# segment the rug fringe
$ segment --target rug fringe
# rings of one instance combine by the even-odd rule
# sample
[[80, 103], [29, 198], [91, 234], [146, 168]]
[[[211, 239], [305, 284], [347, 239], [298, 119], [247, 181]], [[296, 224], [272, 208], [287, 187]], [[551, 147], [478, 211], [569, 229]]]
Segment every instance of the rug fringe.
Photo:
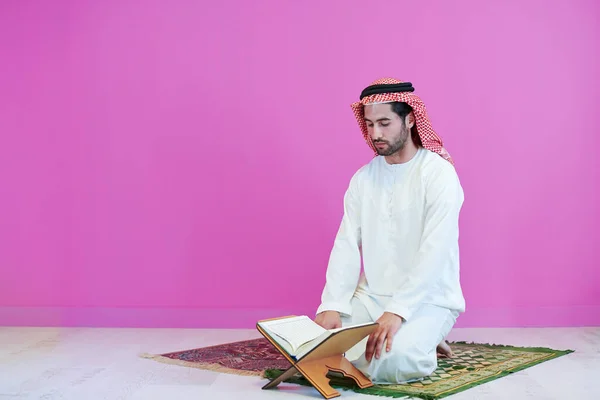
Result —
[[474, 345], [489, 348], [494, 348], [510, 350], [534, 351], [541, 352], [549, 352], [553, 353], [557, 352], [570, 354], [576, 351], [572, 349], [567, 349], [559, 350], [551, 348], [545, 347], [533, 347], [521, 346], [507, 345], [491, 343], [484, 343], [461, 341], [455, 341], [453, 342], [448, 342], [450, 346], [454, 344], [461, 345]]
[[255, 376], [264, 377], [264, 371], [248, 371], [240, 370], [224, 367], [218, 364], [196, 362], [192, 362], [174, 359], [160, 355], [145, 353], [139, 355], [140, 358], [148, 359], [166, 364], [175, 365], [194, 368], [216, 372], [245, 376]]

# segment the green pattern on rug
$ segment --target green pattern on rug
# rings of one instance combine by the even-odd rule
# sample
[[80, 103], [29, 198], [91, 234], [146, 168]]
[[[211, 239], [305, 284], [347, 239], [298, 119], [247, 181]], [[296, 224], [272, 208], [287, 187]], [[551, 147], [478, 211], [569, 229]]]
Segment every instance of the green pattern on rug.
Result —
[[[391, 397], [414, 397], [429, 400], [440, 399], [541, 363], [574, 352], [566, 349], [562, 351], [546, 348], [530, 348], [460, 342], [450, 343], [455, 356], [450, 359], [439, 358], [438, 367], [432, 375], [418, 382], [390, 385], [376, 385], [370, 388], [360, 389], [352, 386], [349, 380], [342, 378], [331, 376], [331, 386], [340, 389], [348, 389], [360, 393]], [[280, 375], [284, 371], [277, 369], [270, 369], [264, 372], [267, 378], [272, 379]], [[308, 385], [310, 384], [301, 376], [295, 376], [285, 382]]]

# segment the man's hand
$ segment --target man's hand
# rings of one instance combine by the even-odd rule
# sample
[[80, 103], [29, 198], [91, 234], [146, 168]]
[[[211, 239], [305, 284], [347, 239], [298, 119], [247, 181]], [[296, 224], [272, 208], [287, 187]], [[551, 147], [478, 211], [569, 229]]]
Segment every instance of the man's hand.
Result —
[[333, 329], [342, 327], [341, 318], [339, 312], [335, 311], [325, 311], [318, 314], [315, 319], [316, 323], [326, 329]]
[[386, 343], [386, 350], [387, 352], [391, 351], [393, 339], [395, 335], [400, 328], [402, 323], [402, 318], [395, 314], [386, 312], [375, 322], [379, 323], [378, 328], [371, 334], [367, 342], [365, 356], [367, 361], [370, 362], [375, 354], [376, 359], [380, 358], [384, 343]]

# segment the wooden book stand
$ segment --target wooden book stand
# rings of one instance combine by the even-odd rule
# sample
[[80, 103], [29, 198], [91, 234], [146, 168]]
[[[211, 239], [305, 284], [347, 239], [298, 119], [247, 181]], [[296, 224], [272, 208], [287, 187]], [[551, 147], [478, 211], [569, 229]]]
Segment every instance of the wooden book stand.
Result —
[[[329, 399], [340, 396], [340, 393], [329, 385], [329, 379], [327, 375], [329, 371], [340, 373], [350, 378], [361, 388], [365, 388], [373, 386], [372, 382], [346, 359], [344, 355], [347, 351], [376, 329], [378, 324], [374, 323], [371, 325], [361, 326], [334, 333], [316, 347], [296, 361], [257, 324], [257, 330], [293, 365], [279, 376], [268, 383], [261, 389], [268, 389], [273, 388], [297, 373], [302, 374], [321, 394], [324, 398]], [[258, 321], [265, 322], [270, 320]]]

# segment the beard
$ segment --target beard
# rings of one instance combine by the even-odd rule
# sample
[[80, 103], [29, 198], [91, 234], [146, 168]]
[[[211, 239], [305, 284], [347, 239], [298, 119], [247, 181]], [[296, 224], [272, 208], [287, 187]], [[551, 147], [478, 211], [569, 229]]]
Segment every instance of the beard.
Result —
[[409, 130], [404, 126], [403, 126], [399, 136], [392, 141], [381, 140], [373, 141], [374, 144], [383, 143], [387, 144], [387, 147], [381, 149], [376, 147], [377, 155], [384, 156], [390, 156], [402, 150], [405, 146], [410, 136]]

